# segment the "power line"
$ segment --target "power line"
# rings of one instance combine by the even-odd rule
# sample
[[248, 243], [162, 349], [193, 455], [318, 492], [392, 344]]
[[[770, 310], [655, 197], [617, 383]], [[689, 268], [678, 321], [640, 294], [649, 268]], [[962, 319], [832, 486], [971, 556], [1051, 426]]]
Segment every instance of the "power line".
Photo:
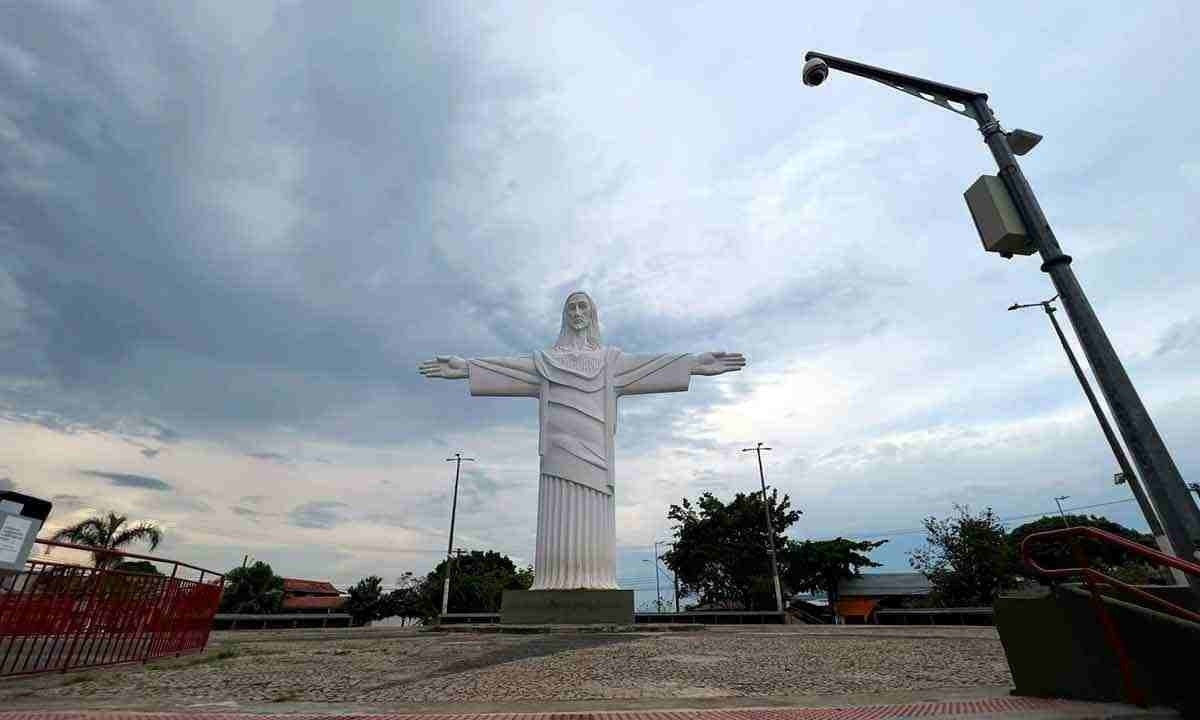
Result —
[[[860, 538], [888, 537], [926, 533], [926, 528], [917, 528], [863, 533], [848, 533], [849, 537]], [[1134, 498], [1123, 499], [1086, 505], [1064, 508], [1068, 512], [1080, 510], [1084, 510], [1127, 503], [1136, 502]], [[1009, 524], [1016, 521], [1051, 515], [1056, 511], [1043, 512], [1014, 516], [999, 519], [1000, 524]]]

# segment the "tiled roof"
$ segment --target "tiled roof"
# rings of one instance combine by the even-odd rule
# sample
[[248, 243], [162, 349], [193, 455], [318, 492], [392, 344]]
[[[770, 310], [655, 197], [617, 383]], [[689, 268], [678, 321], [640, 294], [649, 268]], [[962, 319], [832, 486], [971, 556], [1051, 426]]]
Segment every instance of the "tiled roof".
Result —
[[338, 595], [339, 591], [328, 581], [316, 581], [303, 579], [289, 578], [284, 578], [284, 593], [290, 593], [299, 592]]
[[310, 596], [308, 597], [285, 597], [282, 602], [282, 609], [287, 610], [322, 610], [339, 609], [346, 603], [346, 598], [342, 597], [320, 596]]

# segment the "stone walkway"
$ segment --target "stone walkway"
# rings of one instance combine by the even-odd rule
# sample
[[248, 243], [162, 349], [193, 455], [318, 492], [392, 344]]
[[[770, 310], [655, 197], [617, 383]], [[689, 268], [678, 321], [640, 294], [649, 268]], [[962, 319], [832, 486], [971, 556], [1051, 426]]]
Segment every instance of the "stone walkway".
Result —
[[867, 628], [742, 626], [672, 633], [562, 633], [526, 635], [424, 632], [370, 629], [217, 634], [207, 653], [173, 660], [0, 683], [0, 705], [10, 708], [171, 710], [233, 703], [239, 708], [291, 703], [373, 706], [395, 710], [448, 703], [463, 706], [516, 705], [537, 709], [548, 703], [595, 701], [667, 701], [745, 698], [790, 699], [803, 696], [982, 687], [1005, 691], [1011, 683], [1002, 649], [993, 628]]

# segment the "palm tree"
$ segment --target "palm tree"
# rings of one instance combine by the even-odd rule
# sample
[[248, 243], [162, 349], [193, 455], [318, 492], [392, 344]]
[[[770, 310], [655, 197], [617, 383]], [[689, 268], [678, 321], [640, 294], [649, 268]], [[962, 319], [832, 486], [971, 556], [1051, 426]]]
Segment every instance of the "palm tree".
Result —
[[110, 511], [103, 515], [95, 515], [70, 526], [61, 529], [52, 536], [51, 540], [89, 546], [95, 548], [92, 552], [94, 567], [105, 568], [120, 556], [110, 551], [119, 550], [125, 546], [135, 542], [144, 542], [149, 545], [149, 550], [154, 550], [162, 540], [162, 531], [152, 522], [145, 522], [129, 525], [127, 516]]

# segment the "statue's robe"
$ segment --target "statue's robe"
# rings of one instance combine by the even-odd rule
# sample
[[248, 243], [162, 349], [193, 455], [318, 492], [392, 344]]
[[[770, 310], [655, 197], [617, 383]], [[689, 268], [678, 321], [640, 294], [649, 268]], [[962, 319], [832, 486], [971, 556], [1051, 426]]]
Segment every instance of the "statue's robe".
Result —
[[470, 359], [469, 380], [471, 395], [530, 397], [539, 399], [539, 448], [541, 473], [534, 589], [617, 588], [615, 573], [615, 447], [617, 398], [626, 395], [687, 391], [695, 358], [687, 354], [627, 354], [615, 348], [603, 348], [593, 351], [545, 350], [526, 356]]

